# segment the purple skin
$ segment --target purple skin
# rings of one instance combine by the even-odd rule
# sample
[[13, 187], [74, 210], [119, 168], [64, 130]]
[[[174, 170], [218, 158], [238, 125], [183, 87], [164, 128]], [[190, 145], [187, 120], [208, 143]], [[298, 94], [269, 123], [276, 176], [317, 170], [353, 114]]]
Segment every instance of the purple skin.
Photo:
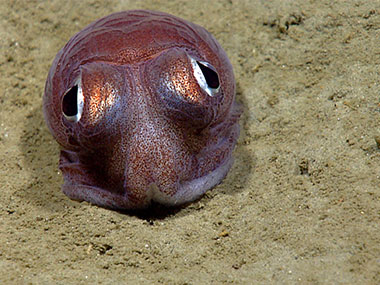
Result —
[[77, 34], [59, 51], [48, 74], [43, 101], [44, 114], [49, 129], [62, 148], [59, 165], [64, 177], [63, 192], [72, 199], [90, 202], [97, 205], [114, 209], [136, 209], [148, 207], [152, 201], [170, 206], [175, 206], [197, 199], [209, 189], [220, 183], [233, 164], [232, 154], [239, 134], [239, 118], [242, 111], [235, 102], [235, 82], [232, 67], [225, 53], [214, 37], [202, 27], [165, 13], [140, 10], [133, 10], [112, 14], [93, 23]]

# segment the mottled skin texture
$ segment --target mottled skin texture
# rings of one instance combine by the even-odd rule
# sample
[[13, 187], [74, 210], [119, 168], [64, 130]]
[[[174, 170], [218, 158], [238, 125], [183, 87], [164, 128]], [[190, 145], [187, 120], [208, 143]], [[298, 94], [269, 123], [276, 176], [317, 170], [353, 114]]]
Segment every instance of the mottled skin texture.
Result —
[[[223, 179], [232, 165], [232, 151], [236, 143], [239, 131], [238, 120], [241, 113], [235, 102], [235, 83], [232, 67], [224, 51], [213, 37], [202, 27], [164, 13], [138, 10], [116, 13], [94, 22], [73, 37], [56, 56], [46, 82], [43, 107], [46, 121], [50, 130], [62, 148], [59, 165], [64, 177], [63, 192], [72, 199], [83, 200], [105, 207], [116, 209], [136, 209], [146, 207], [153, 201], [167, 205], [177, 205], [194, 200]], [[197, 61], [208, 63], [218, 75], [219, 87], [211, 97], [200, 85], [194, 74], [191, 58]], [[63, 99], [74, 86], [79, 86], [83, 93], [83, 110], [78, 121], [69, 120], [64, 115]]]

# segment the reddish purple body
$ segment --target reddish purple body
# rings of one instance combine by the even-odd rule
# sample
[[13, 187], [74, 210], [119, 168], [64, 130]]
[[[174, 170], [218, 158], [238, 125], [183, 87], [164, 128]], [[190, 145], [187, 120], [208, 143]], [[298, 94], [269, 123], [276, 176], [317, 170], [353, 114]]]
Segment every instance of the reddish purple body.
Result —
[[112, 14], [91, 24], [72, 38], [57, 55], [52, 65], [46, 82], [43, 106], [46, 122], [53, 135], [62, 148], [59, 165], [64, 177], [63, 192], [72, 199], [83, 200], [105, 207], [116, 209], [135, 209], [147, 207], [152, 201], [167, 205], [178, 205], [195, 200], [225, 177], [232, 164], [232, 152], [239, 134], [238, 120], [241, 112], [235, 101], [235, 82], [232, 67], [224, 51], [214, 38], [202, 27], [165, 13], [137, 10]]

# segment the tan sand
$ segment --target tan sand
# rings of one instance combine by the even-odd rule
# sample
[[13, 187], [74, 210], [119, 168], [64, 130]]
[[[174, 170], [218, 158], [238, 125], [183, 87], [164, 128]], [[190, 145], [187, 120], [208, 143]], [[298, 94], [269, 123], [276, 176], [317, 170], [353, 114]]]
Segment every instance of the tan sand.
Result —
[[[284, 1], [99, 1], [2, 1], [0, 8], [0, 201], [0, 284], [194, 284], [313, 283], [380, 284], [380, 99], [380, 1]], [[96, 19], [116, 11], [137, 8], [159, 10], [174, 14], [204, 26], [219, 40], [229, 56], [235, 69], [238, 90], [237, 99], [244, 107], [241, 135], [235, 153], [235, 164], [224, 182], [209, 192], [200, 200], [182, 209], [170, 210], [158, 208], [141, 215], [124, 214], [69, 200], [59, 189], [63, 179], [57, 168], [59, 148], [45, 126], [41, 109], [41, 102], [47, 72], [55, 55], [71, 36]]]

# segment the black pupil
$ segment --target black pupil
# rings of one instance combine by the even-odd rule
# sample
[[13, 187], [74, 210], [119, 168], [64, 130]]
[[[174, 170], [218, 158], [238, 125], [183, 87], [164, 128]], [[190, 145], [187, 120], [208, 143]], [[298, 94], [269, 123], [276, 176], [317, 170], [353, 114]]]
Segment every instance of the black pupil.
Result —
[[65, 94], [62, 103], [62, 109], [64, 114], [69, 117], [77, 115], [78, 111], [77, 104], [77, 95], [78, 87], [79, 86], [75, 85]]
[[208, 67], [197, 61], [198, 64], [205, 78], [207, 83], [210, 88], [216, 89], [220, 86], [218, 74], [215, 71]]

